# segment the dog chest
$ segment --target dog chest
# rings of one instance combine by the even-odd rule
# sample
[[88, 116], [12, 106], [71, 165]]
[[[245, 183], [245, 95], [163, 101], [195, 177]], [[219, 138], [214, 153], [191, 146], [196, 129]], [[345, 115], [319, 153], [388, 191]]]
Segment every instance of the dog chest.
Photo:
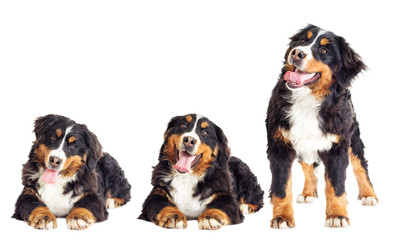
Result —
[[170, 189], [170, 193], [173, 201], [177, 208], [190, 219], [197, 218], [201, 213], [205, 211], [207, 205], [211, 202], [212, 198], [211, 197], [201, 200], [199, 195], [193, 197], [194, 191], [199, 181], [201, 181], [201, 177], [195, 176], [188, 173], [175, 173], [171, 182]]
[[320, 162], [319, 151], [330, 150], [333, 144], [338, 141], [337, 135], [333, 134], [324, 134], [320, 127], [319, 110], [322, 102], [316, 99], [311, 93], [310, 89], [304, 87], [302, 88], [293, 90], [291, 101], [293, 105], [288, 112], [288, 116], [290, 124], [290, 130], [284, 132], [283, 136], [290, 140], [299, 158], [308, 164], [312, 164], [316, 162]]
[[56, 217], [64, 217], [68, 215], [72, 209], [76, 201], [78, 201], [81, 197], [80, 195], [73, 197], [73, 192], [64, 193], [64, 190], [67, 183], [74, 180], [75, 177], [66, 177], [58, 176], [56, 184], [51, 184], [45, 183], [40, 177], [38, 181], [39, 185], [38, 191], [40, 200], [43, 202]]

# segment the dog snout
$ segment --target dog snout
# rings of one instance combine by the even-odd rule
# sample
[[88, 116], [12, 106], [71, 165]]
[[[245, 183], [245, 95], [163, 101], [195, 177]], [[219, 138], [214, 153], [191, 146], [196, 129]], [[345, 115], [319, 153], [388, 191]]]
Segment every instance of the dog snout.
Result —
[[294, 49], [291, 54], [291, 57], [294, 63], [299, 62], [305, 58], [306, 56], [306, 55], [302, 50], [298, 49]]
[[50, 165], [52, 169], [56, 169], [61, 165], [62, 161], [63, 160], [59, 158], [54, 156], [51, 156], [49, 159], [49, 165]]
[[189, 136], [185, 136], [183, 139], [183, 143], [184, 147], [188, 150], [193, 148], [195, 145], [197, 141], [195, 138]]

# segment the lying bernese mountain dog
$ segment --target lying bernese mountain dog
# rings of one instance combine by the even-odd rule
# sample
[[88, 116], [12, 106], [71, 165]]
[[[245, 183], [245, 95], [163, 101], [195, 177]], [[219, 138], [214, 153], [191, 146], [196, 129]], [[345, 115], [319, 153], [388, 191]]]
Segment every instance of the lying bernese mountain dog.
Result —
[[107, 208], [114, 208], [126, 204], [130, 199], [130, 191], [131, 187], [126, 178], [123, 171], [113, 157], [102, 151], [102, 147], [97, 138], [85, 125], [78, 124], [66, 117], [55, 115], [47, 115], [39, 118], [35, 122], [34, 131], [36, 138], [32, 146], [27, 163], [23, 166], [22, 175], [22, 181], [24, 188], [16, 203], [13, 217], [19, 220], [23, 220], [36, 229], [53, 229], [57, 227], [56, 217], [66, 217], [68, 229], [76, 230], [85, 229], [94, 223], [106, 220], [108, 216]]
[[259, 210], [263, 205], [263, 192], [260, 187], [255, 176], [247, 165], [239, 159], [231, 156], [226, 137], [221, 129], [205, 117], [194, 114], [184, 116], [178, 116], [171, 119], [164, 135], [164, 142], [159, 153], [159, 162], [154, 168], [151, 182], [154, 187], [150, 194], [144, 202], [142, 212], [138, 219], [151, 221], [157, 225], [166, 228], [187, 228], [187, 219], [197, 219], [199, 229], [216, 230], [226, 225], [242, 223], [244, 213], [253, 213]]
[[368, 175], [367, 162], [364, 156], [364, 146], [360, 137], [359, 125], [357, 121], [351, 99], [349, 88], [352, 81], [356, 75], [366, 68], [359, 55], [352, 50], [347, 42], [341, 37], [312, 25], [309, 25], [291, 37], [289, 47], [285, 54], [285, 60], [279, 80], [272, 93], [268, 108], [266, 121], [268, 144], [267, 152], [272, 174], [270, 194], [273, 210], [273, 218], [271, 222], [271, 228], [291, 228], [295, 226], [293, 214], [291, 167], [294, 159], [298, 159], [304, 172], [305, 178], [305, 184], [302, 194], [297, 197], [297, 203], [310, 203], [317, 195], [317, 179], [315, 172], [320, 163], [324, 162], [325, 170], [326, 219], [325, 225], [329, 227], [345, 227], [350, 224], [346, 209], [347, 203], [345, 191], [346, 169], [350, 160], [357, 180], [359, 188], [359, 197], [364, 205], [376, 205], [378, 201]]

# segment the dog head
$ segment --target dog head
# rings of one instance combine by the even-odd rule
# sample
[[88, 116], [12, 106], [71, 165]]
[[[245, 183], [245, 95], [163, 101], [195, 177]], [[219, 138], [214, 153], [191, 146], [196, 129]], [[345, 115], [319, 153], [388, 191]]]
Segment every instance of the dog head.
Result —
[[55, 115], [48, 115], [38, 118], [35, 122], [34, 132], [36, 137], [34, 144], [34, 152], [35, 160], [45, 170], [42, 176], [42, 180], [48, 183], [55, 183], [58, 175], [69, 176], [73, 176], [81, 169], [86, 167], [91, 170], [95, 169], [97, 160], [102, 156], [102, 148], [97, 138], [85, 125], [77, 124], [70, 119], [63, 116]]
[[172, 118], [168, 125], [167, 129], [164, 136], [165, 140], [161, 150], [161, 159], [169, 161], [171, 166], [177, 171], [181, 173], [186, 173], [202, 175], [209, 168], [213, 166], [223, 167], [227, 164], [230, 153], [227, 143], [226, 137], [221, 129], [208, 119], [200, 115], [194, 114], [190, 114], [183, 116], [179, 116]]
[[366, 68], [360, 57], [349, 45], [343, 38], [313, 25], [309, 25], [290, 38], [291, 41], [285, 55], [285, 65], [283, 70], [284, 78], [287, 82], [287, 86], [291, 89], [303, 87], [309, 87], [315, 95], [326, 95], [334, 84], [338, 84], [341, 87], [345, 88], [349, 86], [353, 78], [359, 73]]

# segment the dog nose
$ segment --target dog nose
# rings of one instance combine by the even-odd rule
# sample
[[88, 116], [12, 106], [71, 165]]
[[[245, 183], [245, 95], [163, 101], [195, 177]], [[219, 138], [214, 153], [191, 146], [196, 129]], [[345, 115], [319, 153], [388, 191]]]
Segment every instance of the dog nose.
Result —
[[294, 62], [300, 61], [301, 60], [305, 58], [306, 56], [306, 54], [302, 51], [299, 49], [294, 49], [291, 54], [291, 57]]
[[51, 157], [50, 157], [49, 161], [50, 165], [52, 168], [56, 168], [59, 167], [62, 162], [63, 161], [59, 158], [53, 156]]
[[183, 139], [183, 143], [185, 147], [186, 148], [188, 149], [194, 147], [195, 143], [196, 145], [197, 140], [192, 137], [188, 136], [185, 136]]

